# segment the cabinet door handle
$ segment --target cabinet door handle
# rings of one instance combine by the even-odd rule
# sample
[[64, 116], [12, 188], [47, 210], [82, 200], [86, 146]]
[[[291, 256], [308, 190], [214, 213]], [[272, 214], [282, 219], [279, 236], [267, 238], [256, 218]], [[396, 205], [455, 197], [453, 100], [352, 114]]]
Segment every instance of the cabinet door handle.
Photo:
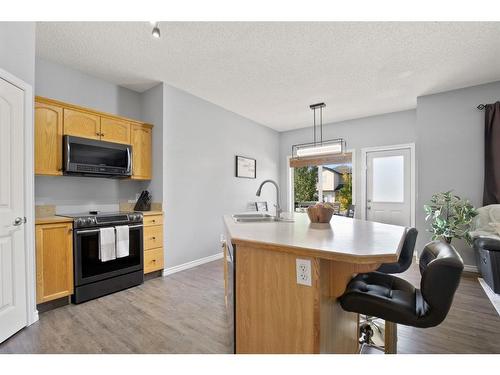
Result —
[[156, 240], [156, 237], [152, 237], [152, 240]]

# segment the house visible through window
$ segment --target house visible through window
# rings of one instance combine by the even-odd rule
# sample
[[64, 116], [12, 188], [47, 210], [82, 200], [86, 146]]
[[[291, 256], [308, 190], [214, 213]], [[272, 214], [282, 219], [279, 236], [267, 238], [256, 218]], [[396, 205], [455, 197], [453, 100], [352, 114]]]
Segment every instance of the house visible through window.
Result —
[[297, 212], [304, 212], [310, 206], [320, 202], [340, 203], [341, 211], [346, 211], [352, 202], [352, 160], [347, 160], [344, 154], [339, 162], [321, 165], [310, 165], [294, 167], [293, 179], [294, 191], [294, 210]]

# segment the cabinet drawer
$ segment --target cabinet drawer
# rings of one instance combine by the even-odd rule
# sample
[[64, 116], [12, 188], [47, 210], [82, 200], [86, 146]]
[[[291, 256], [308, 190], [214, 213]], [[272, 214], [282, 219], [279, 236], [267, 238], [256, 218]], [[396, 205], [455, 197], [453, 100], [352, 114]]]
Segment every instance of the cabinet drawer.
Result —
[[143, 217], [143, 224], [144, 226], [161, 225], [163, 224], [163, 215], [149, 215]]
[[163, 248], [159, 248], [155, 249], [147, 250], [144, 253], [144, 274], [151, 272], [163, 269], [164, 267], [164, 263]]
[[163, 225], [157, 225], [155, 226], [150, 226], [144, 227], [144, 250], [147, 250], [155, 248], [162, 247], [163, 245]]

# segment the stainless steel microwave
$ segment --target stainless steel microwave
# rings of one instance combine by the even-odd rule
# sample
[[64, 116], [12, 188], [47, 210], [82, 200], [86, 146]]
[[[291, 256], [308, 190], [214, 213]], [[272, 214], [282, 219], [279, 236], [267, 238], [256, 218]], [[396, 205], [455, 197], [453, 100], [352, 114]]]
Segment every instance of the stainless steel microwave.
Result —
[[65, 135], [64, 137], [63, 158], [63, 173], [66, 175], [73, 175], [116, 178], [131, 176], [132, 162], [131, 158], [132, 152], [132, 147], [128, 145], [89, 139]]

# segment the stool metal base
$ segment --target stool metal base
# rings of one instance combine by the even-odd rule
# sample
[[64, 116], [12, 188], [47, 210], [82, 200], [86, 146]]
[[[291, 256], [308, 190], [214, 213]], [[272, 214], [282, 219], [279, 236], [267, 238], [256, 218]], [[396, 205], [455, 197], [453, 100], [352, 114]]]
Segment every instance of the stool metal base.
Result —
[[383, 352], [386, 354], [397, 354], [397, 324], [392, 322], [385, 321], [384, 328], [384, 344], [383, 346], [375, 344], [373, 339], [374, 333], [374, 328], [382, 334], [382, 329], [374, 317], [367, 317], [360, 325], [359, 331], [360, 335], [359, 341], [360, 345], [359, 354], [368, 354], [374, 350], [378, 350]]

